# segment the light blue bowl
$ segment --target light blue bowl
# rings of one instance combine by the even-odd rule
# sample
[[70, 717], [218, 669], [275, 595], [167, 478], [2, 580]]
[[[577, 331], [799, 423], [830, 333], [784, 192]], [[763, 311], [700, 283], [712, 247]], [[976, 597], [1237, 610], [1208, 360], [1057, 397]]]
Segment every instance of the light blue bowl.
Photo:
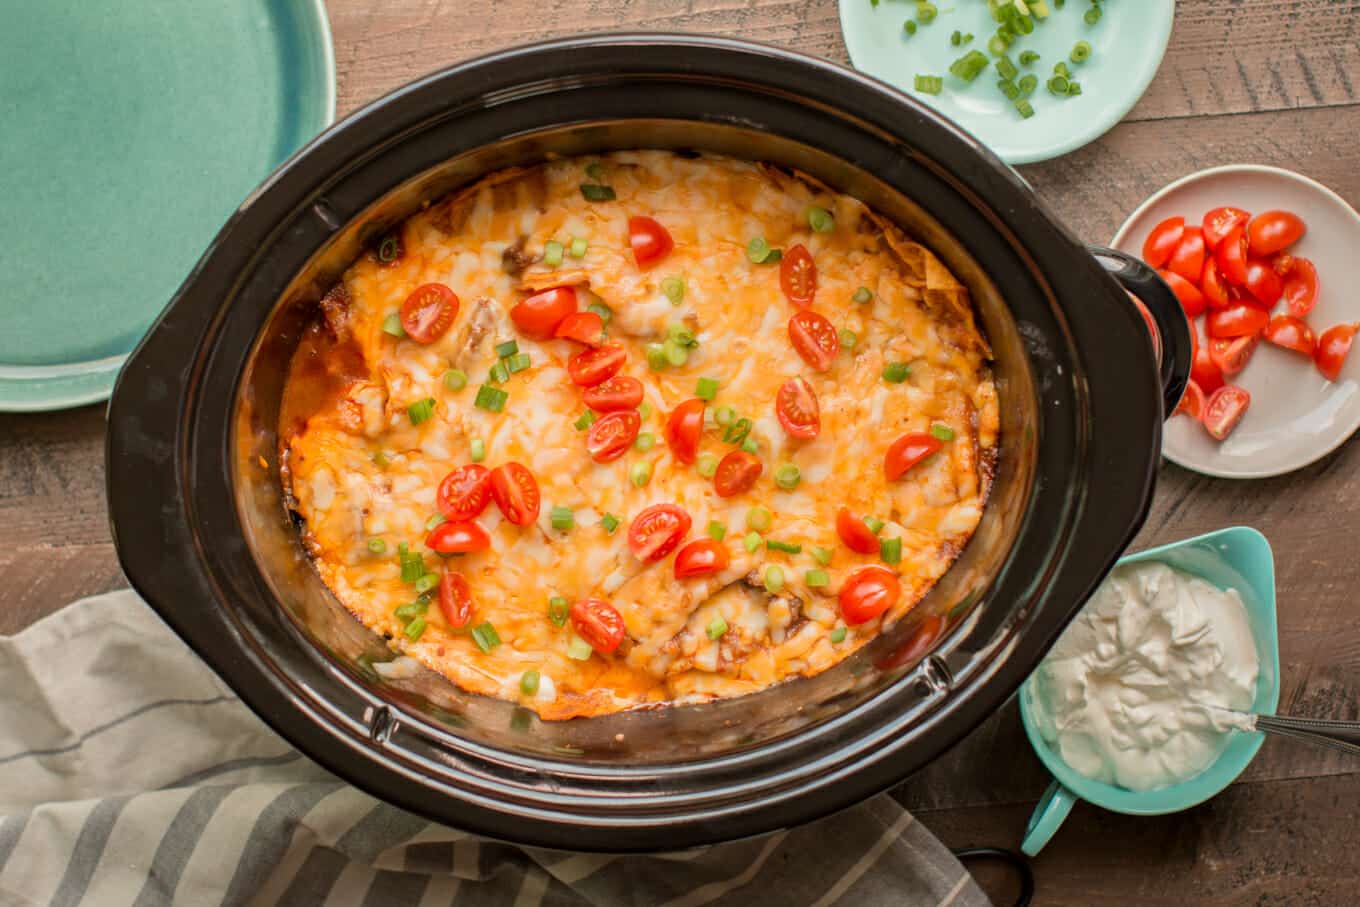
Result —
[[[1235, 731], [1216, 762], [1197, 775], [1175, 786], [1140, 793], [1087, 778], [1071, 769], [1040, 735], [1034, 719], [1035, 679], [1033, 674], [1020, 689], [1020, 709], [1025, 731], [1036, 753], [1055, 779], [1044, 794], [1031, 817], [1022, 845], [1023, 852], [1033, 857], [1049, 842], [1079, 798], [1117, 813], [1155, 815], [1184, 810], [1210, 799], [1232, 783], [1253, 759], [1263, 742], [1263, 734]], [[1253, 711], [1274, 714], [1279, 700], [1279, 664], [1273, 555], [1267, 539], [1259, 532], [1248, 527], [1233, 527], [1122, 558], [1120, 565], [1156, 560], [1197, 576], [1218, 587], [1236, 589], [1243, 599], [1261, 662]]]

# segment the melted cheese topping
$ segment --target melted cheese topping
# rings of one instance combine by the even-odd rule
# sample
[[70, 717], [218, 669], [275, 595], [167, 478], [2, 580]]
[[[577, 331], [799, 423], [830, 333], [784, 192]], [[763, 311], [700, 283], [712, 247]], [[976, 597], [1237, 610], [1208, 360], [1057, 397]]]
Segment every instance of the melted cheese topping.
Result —
[[[650, 704], [746, 694], [789, 678], [824, 671], [904, 615], [947, 570], [977, 526], [990, 481], [998, 432], [997, 396], [966, 291], [933, 255], [862, 204], [797, 175], [736, 159], [632, 151], [499, 173], [429, 206], [401, 226], [402, 255], [388, 265], [369, 255], [356, 262], [322, 302], [323, 315], [294, 355], [279, 431], [286, 480], [319, 574], [347, 609], [399, 650], [471, 691], [521, 702], [548, 719], [599, 714]], [[574, 423], [585, 408], [565, 364], [581, 347], [564, 340], [537, 342], [518, 335], [507, 312], [534, 289], [571, 285], [613, 310], [608, 333], [629, 352], [624, 373], [642, 380], [655, 446], [601, 465], [593, 462]], [[491, 535], [491, 550], [442, 560], [423, 546], [440, 480], [469, 460], [472, 439], [484, 442], [487, 468], [517, 460], [535, 473], [544, 501], [537, 526], [514, 527], [492, 505], [476, 520]], [[666, 415], [694, 394], [700, 376], [720, 382], [700, 451], [718, 456], [730, 451], [711, 415], [721, 405], [749, 418], [764, 473], [751, 491], [724, 500], [694, 468], [675, 461], [663, 440]], [[813, 372], [792, 348], [786, 324], [796, 309], [781, 295], [779, 266], [750, 262], [746, 242], [760, 235], [775, 249], [804, 243], [819, 270], [815, 309], [858, 337], [826, 373]], [[848, 574], [877, 558], [852, 552], [837, 540], [834, 517], [841, 506], [883, 520], [882, 538], [901, 538], [902, 598], [886, 615], [846, 629], [835, 597]], [[644, 565], [627, 548], [628, 523], [646, 506], [673, 502], [690, 512], [696, 539], [713, 520], [724, 525], [732, 563], [722, 574], [675, 580], [672, 556]], [[470, 625], [492, 624], [502, 644], [483, 652], [467, 629], [454, 630], [431, 603], [423, 633], [413, 642], [395, 611], [418, 597], [402, 579], [396, 551], [402, 541], [423, 555], [427, 572], [457, 569], [469, 579], [475, 608]], [[548, 619], [552, 596], [608, 598], [623, 616], [628, 636], [617, 652], [576, 661], [567, 654], [573, 631]], [[384, 334], [383, 325], [417, 285], [446, 283], [463, 302], [453, 328], [428, 346]], [[809, 380], [820, 400], [822, 432], [810, 442], [789, 438], [774, 415], [776, 390], [798, 374]], [[941, 423], [956, 433], [942, 450], [893, 483], [884, 478], [884, 451], [895, 438]], [[501, 385], [510, 397], [501, 414], [474, 407], [474, 396], [497, 360], [494, 345], [514, 338], [533, 363]], [[675, 239], [674, 251], [652, 268], [639, 269], [629, 249], [627, 220], [638, 213], [656, 218]], [[649, 372], [643, 350], [678, 323], [699, 340], [684, 366]], [[747, 513], [758, 504], [774, 515], [766, 537], [803, 546], [803, 554], [746, 548]], [[579, 191], [588, 164], [599, 163], [618, 200], [591, 203]], [[587, 238], [587, 254], [551, 268], [541, 260], [545, 242]], [[808, 587], [814, 545], [832, 550], [828, 586]], [[836, 218], [831, 233], [809, 230], [808, 206], [823, 206]], [[783, 463], [798, 466], [803, 480], [793, 491], [779, 490], [773, 476]], [[435, 401], [433, 418], [413, 426], [406, 407], [427, 397]], [[575, 528], [557, 532], [548, 519], [553, 505], [574, 510]], [[760, 583], [767, 565], [781, 566], [786, 584], [772, 595]], [[908, 381], [889, 384], [881, 375], [890, 362], [911, 363]], [[660, 284], [675, 275], [684, 278], [684, 300], [673, 306]], [[467, 388], [449, 392], [440, 377], [452, 367], [471, 376]], [[630, 466], [651, 464], [651, 481], [639, 488], [629, 481]], [[537, 693], [522, 693], [521, 676], [539, 671]], [[715, 641], [704, 631], [720, 615], [729, 629]], [[606, 513], [622, 521], [612, 535], [599, 523]], [[874, 294], [867, 304], [851, 301], [861, 286]], [[369, 539], [383, 539], [385, 554], [370, 552]]]

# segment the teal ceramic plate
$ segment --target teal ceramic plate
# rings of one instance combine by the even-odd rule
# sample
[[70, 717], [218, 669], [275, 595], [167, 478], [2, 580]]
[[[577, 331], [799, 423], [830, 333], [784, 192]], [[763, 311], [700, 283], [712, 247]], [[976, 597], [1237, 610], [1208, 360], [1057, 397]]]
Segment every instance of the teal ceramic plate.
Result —
[[190, 271], [227, 217], [273, 168], [332, 121], [334, 114], [334, 57], [322, 0], [234, 0], [226, 2], [43, 0], [5, 5], [5, 26], [0, 31], [0, 104], [5, 128], [0, 147], [0, 243], [7, 277], [0, 301], [0, 411], [53, 410], [106, 399], [124, 359]]
[[[910, 0], [881, 0], [876, 7], [868, 0], [840, 0], [840, 18], [844, 39], [854, 66], [929, 104], [964, 127], [1006, 162], [1013, 164], [1037, 162], [1066, 154], [1098, 138], [1122, 119], [1150, 85], [1166, 50], [1174, 16], [1174, 0], [1111, 0], [1102, 4], [1103, 14], [1096, 26], [1087, 25], [1082, 17], [1091, 4], [1085, 0], [1068, 0], [1060, 11], [1048, 0], [1051, 16], [1010, 48], [1010, 59], [1017, 64], [1020, 50], [1035, 50], [1042, 60], [1020, 72], [1036, 74], [1040, 86], [1030, 99], [1036, 115], [1024, 121], [996, 86], [998, 74], [990, 67], [970, 85], [948, 74], [950, 64], [971, 49], [987, 52], [987, 41], [997, 30], [985, 0], [935, 0], [938, 17], [909, 36], [902, 30], [905, 19], [914, 18], [915, 3]], [[1083, 88], [1080, 96], [1058, 99], [1045, 88], [1056, 61], [1067, 61], [1072, 47], [1083, 39], [1093, 47], [1092, 59], [1081, 65], [1067, 64]], [[913, 90], [917, 74], [942, 76], [944, 91], [936, 97]], [[954, 30], [975, 35], [973, 42], [961, 47], [951, 46], [950, 37]]]

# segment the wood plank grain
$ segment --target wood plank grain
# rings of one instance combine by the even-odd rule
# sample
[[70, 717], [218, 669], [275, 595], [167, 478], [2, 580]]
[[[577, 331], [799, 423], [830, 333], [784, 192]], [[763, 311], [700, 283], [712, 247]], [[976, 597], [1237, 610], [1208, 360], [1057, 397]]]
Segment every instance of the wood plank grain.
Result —
[[0, 635], [11, 635], [60, 608], [68, 602], [125, 587], [128, 583], [119, 566], [111, 542], [96, 544], [50, 546], [44, 545], [17, 547], [0, 546], [0, 577], [4, 577], [4, 588], [0, 595]]

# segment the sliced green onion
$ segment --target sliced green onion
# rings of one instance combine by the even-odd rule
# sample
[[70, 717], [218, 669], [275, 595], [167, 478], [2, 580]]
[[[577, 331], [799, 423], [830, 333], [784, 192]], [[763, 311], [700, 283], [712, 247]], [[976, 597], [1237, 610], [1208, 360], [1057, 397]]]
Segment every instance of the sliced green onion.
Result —
[[407, 409], [409, 419], [413, 425], [419, 425], [433, 417], [435, 401], [433, 398], [426, 398], [409, 405]]
[[519, 353], [510, 357], [503, 362], [509, 374], [514, 374], [528, 369], [531, 365], [531, 356], [527, 353]]
[[389, 459], [381, 449], [373, 453], [371, 457], [371, 461], [380, 468], [385, 469], [390, 463]]
[[1075, 80], [1070, 80], [1069, 83], [1067, 93], [1068, 96], [1076, 96], [1081, 94], [1082, 92], [1081, 84]]
[[862, 519], [866, 525], [876, 535], [881, 532], [885, 525], [884, 521], [883, 521], [871, 516], [867, 516]]
[[989, 61], [986, 55], [979, 51], [973, 50], [953, 62], [949, 68], [950, 73], [966, 82], [972, 83], [988, 66]]
[[782, 257], [781, 251], [770, 247], [766, 239], [762, 237], [755, 237], [748, 242], [746, 251], [748, 259], [752, 262], [758, 264], [770, 264], [779, 262]]
[[1099, 22], [1102, 16], [1102, 11], [1100, 7], [1094, 5], [1088, 9], [1084, 15], [1084, 20], [1087, 25], [1094, 26]]
[[489, 621], [485, 621], [472, 629], [471, 634], [476, 646], [484, 653], [489, 653], [502, 642], [495, 628]]
[[656, 440], [655, 435], [649, 432], [640, 432], [634, 442], [634, 446], [638, 451], [645, 452], [650, 450], [655, 446]]
[[754, 531], [750, 531], [743, 537], [743, 546], [748, 553], [753, 553], [762, 545], [762, 540], [759, 534]]
[[1035, 112], [1031, 103], [1025, 99], [1018, 99], [1013, 102], [1015, 108], [1022, 118], [1027, 119], [1033, 116]]
[[[950, 40], [951, 46], [959, 47], [962, 42], [962, 32], [956, 29], [951, 35]], [[918, 89], [919, 91], [919, 84]]]
[[520, 682], [520, 688], [523, 695], [532, 696], [536, 694], [540, 685], [540, 673], [536, 670], [531, 669], [523, 672]]
[[701, 453], [696, 460], [696, 471], [702, 477], [708, 479], [713, 477], [716, 473], [719, 462], [719, 458], [710, 453]]
[[439, 585], [440, 577], [438, 574], [428, 573], [419, 578], [415, 583], [414, 587], [417, 593], [423, 593], [431, 591]]
[[585, 168], [585, 172], [587, 176], [598, 183], [603, 181], [604, 177], [604, 170], [602, 164], [597, 161], [589, 163]]
[[682, 304], [685, 293], [685, 282], [682, 276], [670, 276], [662, 280], [660, 286], [663, 293], [674, 307]]
[[841, 347], [845, 349], [850, 350], [854, 348], [858, 341], [858, 336], [852, 331], [848, 329], [842, 328], [838, 330], [838, 337]]
[[560, 596], [554, 596], [549, 599], [548, 618], [555, 625], [559, 627], [565, 626], [569, 616], [569, 602], [567, 598]]
[[851, 297], [853, 302], [863, 304], [871, 302], [875, 295], [866, 287], [860, 286]]
[[409, 545], [404, 541], [398, 543], [398, 555], [403, 558], [407, 557], [410, 553]]
[[414, 583], [426, 573], [422, 555], [418, 553], [408, 553], [400, 556], [401, 568], [401, 580], [406, 583]]
[[600, 321], [609, 324], [609, 319], [614, 318], [614, 310], [602, 302], [593, 302], [585, 308], [587, 312], [593, 312], [600, 317]]
[[994, 56], [999, 56], [1003, 55], [1010, 45], [1010, 41], [1003, 31], [999, 30], [988, 42], [988, 51]]
[[442, 383], [447, 390], [456, 392], [465, 388], [468, 382], [468, 378], [465, 372], [459, 369], [450, 369], [445, 372], [442, 378]]
[[1066, 96], [1069, 84], [1068, 79], [1060, 75], [1056, 75], [1048, 80], [1047, 87], [1051, 94], [1062, 96]]
[[584, 661], [589, 659], [593, 653], [593, 649], [585, 640], [572, 633], [567, 650], [567, 656], [572, 659], [577, 660]]
[[550, 520], [552, 528], [557, 530], [564, 531], [571, 530], [574, 526], [574, 513], [571, 508], [563, 506], [553, 506], [550, 512]]
[[479, 388], [473, 403], [477, 408], [496, 413], [502, 412], [508, 399], [508, 393], [501, 389], [483, 383]]
[[919, 21], [922, 25], [930, 24], [938, 16], [938, 8], [932, 3], [918, 0], [916, 16]]
[[714, 417], [717, 424], [721, 426], [726, 426], [731, 424], [736, 418], [736, 412], [731, 406], [720, 406], [715, 410]]
[[645, 353], [649, 368], [653, 371], [660, 371], [665, 369], [668, 365], [668, 361], [665, 348], [662, 344], [653, 342], [646, 345], [645, 349]]
[[1038, 79], [1036, 75], [1032, 74], [1027, 74], [1021, 78], [1017, 84], [1022, 97], [1028, 97], [1037, 89]]
[[969, 43], [974, 40], [974, 35], [971, 33], [964, 33], [961, 40], [961, 45], [965, 45]]
[[400, 237], [396, 234], [387, 234], [381, 241], [377, 250], [377, 258], [381, 263], [390, 264], [396, 261], [402, 253], [402, 246]]
[[583, 197], [588, 201], [596, 202], [611, 201], [616, 200], [616, 193], [612, 187], [604, 185], [587, 183], [580, 185], [580, 190]]
[[751, 454], [758, 454], [759, 450], [757, 443], [754, 438], [748, 436], [740, 443], [740, 449]]
[[641, 420], [645, 421], [649, 419], [653, 412], [653, 406], [648, 402], [644, 401], [638, 408], [638, 413]]
[[898, 564], [901, 560], [901, 552], [902, 542], [900, 538], [889, 538], [885, 539], [880, 539], [880, 557], [885, 563], [892, 564]]
[[910, 36], [916, 34], [918, 28], [917, 23], [913, 20], [909, 19], [904, 21], [903, 28], [906, 34]]
[[652, 473], [652, 466], [649, 462], [644, 461], [633, 464], [630, 468], [629, 473], [629, 479], [634, 486], [641, 488], [649, 483]]
[[428, 601], [423, 601], [417, 598], [417, 600], [404, 604], [396, 608], [393, 613], [396, 618], [403, 622], [408, 622], [414, 618], [422, 616], [428, 612]]
[[1020, 55], [1020, 66], [1032, 66], [1041, 59], [1038, 54], [1031, 50], [1028, 50], [1021, 54]]
[[679, 323], [673, 323], [667, 327], [667, 338], [681, 346], [688, 349], [697, 347], [699, 343], [692, 330], [683, 324]]
[[510, 374], [505, 360], [501, 360], [491, 367], [488, 374], [488, 381], [494, 384], [499, 384], [507, 382]]
[[511, 340], [496, 344], [495, 348], [495, 352], [498, 359], [504, 359], [514, 355], [519, 352], [517, 341]]
[[1018, 74], [1018, 69], [1006, 55], [1002, 55], [996, 60], [995, 65], [998, 74], [1005, 80], [1013, 80]]
[[1034, 29], [1034, 22], [1029, 16], [1021, 16], [1012, 23], [1012, 27], [1019, 32], [1020, 35], [1027, 35], [1032, 33]]
[[827, 571], [820, 569], [812, 569], [805, 572], [805, 584], [811, 588], [820, 588], [830, 586], [830, 577]]
[[471, 461], [475, 463], [481, 463], [485, 458], [486, 453], [485, 446], [485, 442], [479, 438], [473, 438], [469, 444], [469, 453]]
[[423, 617], [416, 617], [407, 624], [403, 630], [404, 634], [410, 641], [415, 642], [419, 640], [422, 636], [427, 627], [427, 620]]
[[798, 554], [802, 552], [802, 548], [801, 544], [795, 543], [789, 543], [773, 539], [766, 539], [765, 545], [767, 549], [791, 554]]
[[1064, 61], [1060, 61], [1054, 65], [1054, 75], [1060, 75], [1066, 78], [1071, 78], [1071, 73], [1069, 68]]
[[952, 441], [956, 437], [955, 432], [952, 428], [945, 424], [936, 422], [931, 429], [931, 434], [937, 439], [943, 441]]
[[818, 546], [814, 546], [811, 550], [811, 554], [817, 562], [823, 566], [829, 565], [833, 557], [833, 550], [828, 548]]
[[401, 338], [405, 337], [406, 333], [402, 324], [400, 316], [396, 313], [391, 313], [384, 319], [382, 328], [384, 332], [394, 337]]
[[844, 641], [847, 635], [847, 628], [843, 626], [839, 626], [834, 629], [830, 635], [830, 641], [834, 644], [838, 644]]
[[573, 237], [568, 248], [568, 253], [571, 257], [579, 259], [586, 256], [588, 248], [588, 242], [585, 238], [577, 237]]
[[725, 525], [715, 520], [711, 520], [708, 525], [707, 530], [708, 535], [715, 541], [722, 541], [725, 537], [726, 533], [726, 529]]
[[746, 440], [752, 427], [752, 421], [748, 418], [742, 417], [727, 427], [724, 432], [723, 437], [723, 441], [730, 444], [739, 445]]
[[600, 524], [608, 534], [612, 534], [620, 524], [619, 519], [610, 513], [605, 513], [601, 519]]
[[785, 579], [782, 568], [776, 565], [767, 566], [764, 576], [764, 586], [767, 591], [771, 593], [777, 593], [783, 588]]
[[667, 364], [674, 366], [682, 366], [687, 362], [689, 353], [687, 347], [683, 342], [672, 339], [667, 339], [663, 345], [663, 351]]
[[772, 516], [769, 510], [762, 506], [756, 506], [749, 509], [746, 518], [746, 522], [749, 528], [761, 532], [769, 530], [772, 523]]
[[707, 377], [702, 377], [698, 379], [696, 386], [695, 396], [706, 401], [714, 401], [719, 387], [719, 380]]
[[914, 80], [914, 86], [916, 91], [931, 95], [938, 95], [942, 93], [943, 87], [943, 79], [937, 76], [917, 74]]
[[1070, 53], [1069, 58], [1074, 64], [1080, 64], [1085, 62], [1092, 56], [1092, 47], [1087, 41], [1080, 41], [1075, 44]]
[[774, 478], [778, 487], [785, 490], [791, 490], [797, 487], [800, 482], [801, 476], [799, 468], [795, 465], [791, 464], [783, 464], [776, 470]]
[[1017, 85], [1008, 79], [998, 80], [997, 86], [1008, 99], [1015, 100], [1019, 98], [1021, 93]]
[[381, 555], [385, 553], [387, 549], [387, 545], [384, 539], [375, 537], [367, 540], [367, 548], [369, 552], [377, 555]]
[[574, 428], [579, 431], [584, 431], [594, 424], [597, 418], [596, 414], [592, 410], [587, 410], [573, 422]]
[[722, 637], [729, 629], [728, 625], [723, 617], [719, 615], [710, 620], [706, 627], [706, 635], [711, 641], [715, 641]]
[[819, 233], [828, 233], [833, 231], [835, 227], [834, 217], [827, 209], [817, 206], [809, 206], [806, 212], [808, 223], [812, 230]]
[[911, 373], [911, 368], [907, 363], [897, 362], [892, 362], [885, 367], [882, 374], [883, 379], [890, 383], [902, 383], [907, 380]]
[[562, 264], [565, 248], [561, 242], [551, 240], [544, 243], [543, 260], [544, 264], [550, 267], [556, 267]]
[[431, 531], [439, 525], [447, 521], [447, 519], [442, 513], [438, 513], [431, 516], [426, 522], [425, 527], [426, 531]]

